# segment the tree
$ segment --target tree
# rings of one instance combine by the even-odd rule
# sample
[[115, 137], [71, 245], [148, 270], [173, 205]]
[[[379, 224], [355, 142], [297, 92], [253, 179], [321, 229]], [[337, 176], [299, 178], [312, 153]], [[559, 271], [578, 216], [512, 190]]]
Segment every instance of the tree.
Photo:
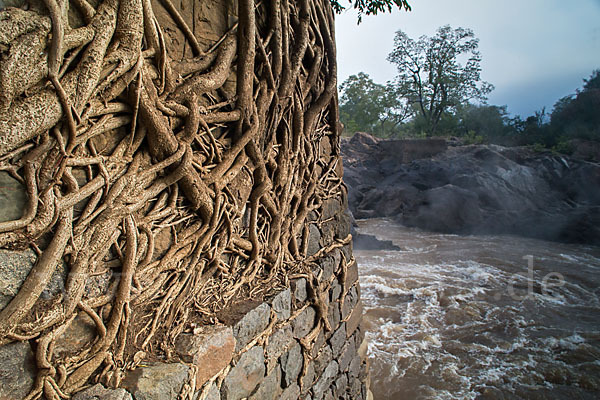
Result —
[[[381, 12], [391, 12], [395, 5], [398, 9], [409, 11], [412, 9], [406, 0], [354, 0], [356, 1], [349, 0], [348, 3], [350, 3], [352, 7], [358, 11], [358, 21], [360, 24], [363, 15], [376, 15]], [[333, 8], [336, 12], [341, 12], [345, 8], [336, 0], [330, 0]]]
[[600, 140], [600, 69], [594, 71], [589, 79], [584, 79], [584, 84], [582, 88], [577, 90], [575, 95], [563, 97], [557, 101], [551, 114], [551, 121], [550, 126], [555, 136], [561, 136], [565, 139], [579, 138]]
[[340, 87], [341, 94], [340, 101], [340, 120], [344, 125], [344, 129], [352, 133], [359, 131], [368, 132], [383, 137], [390, 136], [397, 132], [397, 126], [409, 117], [412, 111], [405, 101], [399, 96], [392, 84], [383, 85], [375, 83], [367, 74], [361, 72], [357, 75], [352, 75], [343, 82]]
[[[401, 31], [396, 32], [393, 51], [388, 55], [388, 60], [397, 66], [398, 72], [396, 83], [399, 93], [415, 105], [425, 122], [428, 135], [434, 135], [444, 113], [456, 111], [458, 107], [472, 100], [485, 101], [486, 95], [494, 89], [491, 84], [481, 81], [480, 73], [481, 69], [480, 65], [481, 57], [478, 51], [478, 39], [474, 38], [473, 30], [462, 28], [453, 29], [449, 26], [443, 26], [437, 30], [436, 35], [432, 37], [423, 36], [416, 40], [411, 39], [407, 34]], [[466, 59], [463, 65], [459, 60]]]
[[[321, 147], [336, 150], [339, 135], [333, 10], [328, 0], [262, 1], [183, 0], [175, 4], [170, 0], [11, 0], [0, 3], [0, 168], [21, 181], [28, 199], [20, 218], [0, 223], [0, 249], [33, 249], [39, 257], [16, 296], [0, 311], [0, 346], [15, 340], [34, 340], [39, 375], [29, 398], [67, 398], [92, 380], [117, 387], [126, 369], [140, 364], [145, 356], [169, 358], [175, 337], [195, 320], [209, 319], [239, 296], [258, 295], [281, 285], [291, 270], [310, 276], [306, 239], [309, 214], [317, 212], [323, 200], [343, 195], [335, 161], [322, 156]], [[55, 343], [79, 312], [88, 314], [96, 327], [96, 338], [75, 354], [62, 358], [53, 353]], [[53, 275], [64, 267], [67, 272], [64, 294], [45, 300], [40, 297]], [[368, 15], [404, 1], [360, 1], [349, 3]], [[99, 276], [109, 284], [97, 294], [86, 289]], [[323, 310], [321, 296], [315, 296], [314, 307]], [[329, 324], [323, 316], [318, 323]]]

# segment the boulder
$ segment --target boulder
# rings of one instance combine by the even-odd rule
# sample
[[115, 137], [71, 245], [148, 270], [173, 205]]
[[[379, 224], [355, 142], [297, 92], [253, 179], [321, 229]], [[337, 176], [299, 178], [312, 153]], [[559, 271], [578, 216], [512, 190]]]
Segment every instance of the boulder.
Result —
[[259, 346], [255, 346], [242, 355], [236, 365], [231, 370], [223, 382], [221, 392], [223, 400], [239, 400], [248, 397], [263, 380], [266, 370], [264, 361], [263, 348]]
[[236, 342], [234, 337], [232, 328], [225, 326], [205, 326], [198, 332], [190, 334], [185, 333], [178, 336], [175, 343], [176, 349], [178, 353], [184, 362], [191, 363], [198, 367], [196, 375], [196, 387], [201, 387], [210, 379], [229, 364], [233, 358]]
[[180, 363], [152, 363], [143, 367], [139, 367], [128, 373], [122, 383], [122, 386], [132, 393], [136, 400], [167, 400], [176, 399], [181, 391], [184, 385], [189, 379], [190, 370], [187, 365]]
[[550, 152], [536, 152], [524, 147], [504, 147], [493, 145], [478, 145], [446, 147], [437, 140], [392, 140], [370, 139], [363, 133], [355, 138], [342, 141], [342, 152], [344, 163], [344, 179], [348, 187], [349, 209], [356, 218], [391, 217], [408, 226], [448, 233], [471, 234], [514, 234], [549, 240], [595, 244], [600, 244], [600, 165], [580, 158], [560, 155]]
[[0, 347], [0, 399], [5, 400], [19, 400], [24, 398], [31, 390], [37, 373], [35, 365], [34, 355], [28, 342], [13, 342]]

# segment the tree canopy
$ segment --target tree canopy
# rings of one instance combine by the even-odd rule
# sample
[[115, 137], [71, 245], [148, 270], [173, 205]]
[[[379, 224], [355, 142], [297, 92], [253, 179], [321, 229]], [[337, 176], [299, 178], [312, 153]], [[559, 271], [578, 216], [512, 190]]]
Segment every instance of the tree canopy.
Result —
[[357, 75], [352, 75], [341, 84], [340, 89], [341, 93], [340, 102], [340, 118], [347, 130], [352, 132], [361, 131], [375, 133], [380, 136], [389, 136], [396, 133], [398, 125], [404, 121], [412, 114], [412, 110], [405, 100], [397, 92], [395, 86], [389, 83], [385, 85], [377, 84], [366, 74], [362, 72]]
[[[412, 9], [407, 0], [348, 0], [351, 6], [358, 11], [358, 22], [360, 23], [363, 15], [376, 15], [382, 12], [391, 12], [395, 5], [399, 9], [409, 11]], [[344, 10], [346, 8], [336, 0], [329, 0], [334, 10], [338, 13]]]
[[[416, 40], [412, 39], [404, 32], [400, 30], [396, 32], [393, 51], [388, 55], [388, 60], [397, 66], [398, 74], [396, 81], [398, 92], [416, 107], [424, 121], [428, 135], [434, 135], [444, 114], [473, 100], [485, 102], [487, 94], [493, 90], [493, 86], [486, 82], [481, 81], [481, 56], [478, 50], [478, 40], [471, 29], [459, 28], [453, 29], [447, 25], [439, 28], [433, 37], [423, 36]], [[466, 59], [463, 65], [461, 59]]]

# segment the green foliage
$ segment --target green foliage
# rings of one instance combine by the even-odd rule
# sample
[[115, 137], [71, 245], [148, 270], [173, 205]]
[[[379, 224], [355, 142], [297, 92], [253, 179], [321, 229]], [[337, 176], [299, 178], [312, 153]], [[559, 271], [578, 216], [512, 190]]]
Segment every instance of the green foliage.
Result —
[[361, 72], [357, 75], [350, 76], [340, 87], [341, 94], [340, 99], [340, 118], [347, 132], [354, 133], [358, 131], [369, 132], [381, 137], [387, 137], [395, 135], [398, 130], [398, 125], [410, 116], [411, 110], [397, 93], [395, 87], [389, 84], [385, 85], [377, 84], [366, 74]]
[[[460, 106], [474, 100], [485, 102], [487, 94], [493, 90], [493, 86], [486, 82], [481, 81], [480, 72], [481, 55], [478, 51], [478, 39], [474, 38], [473, 30], [462, 28], [453, 29], [447, 25], [439, 28], [433, 37], [422, 36], [415, 41], [402, 31], [397, 31], [394, 41], [394, 48], [387, 60], [396, 65], [399, 73], [396, 85], [398, 93], [416, 107], [426, 124], [426, 130], [430, 136], [436, 134], [443, 115], [456, 112]], [[458, 60], [466, 58], [464, 65]]]
[[[358, 11], [358, 23], [361, 23], [363, 15], [377, 15], [378, 13], [391, 12], [395, 5], [400, 10], [410, 11], [411, 7], [407, 0], [348, 0], [348, 2], [352, 7]], [[346, 8], [337, 0], [329, 0], [335, 12], [339, 13]]]
[[582, 89], [577, 90], [575, 95], [561, 98], [555, 105], [551, 117], [551, 128], [555, 136], [559, 136], [569, 138], [578, 138], [590, 140], [600, 140], [600, 69], [594, 71], [589, 79], [584, 79], [584, 84]]

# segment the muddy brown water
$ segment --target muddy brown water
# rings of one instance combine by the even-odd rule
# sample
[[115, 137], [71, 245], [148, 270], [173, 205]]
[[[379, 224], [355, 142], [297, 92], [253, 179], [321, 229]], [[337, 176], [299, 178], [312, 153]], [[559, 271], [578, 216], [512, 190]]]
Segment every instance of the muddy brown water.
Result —
[[425, 232], [404, 227], [385, 219], [359, 220], [359, 232], [394, 241], [402, 251], [354, 251], [359, 267], [371, 367], [371, 386], [375, 400], [432, 399], [600, 399], [600, 247], [556, 243], [510, 236], [462, 236]]

